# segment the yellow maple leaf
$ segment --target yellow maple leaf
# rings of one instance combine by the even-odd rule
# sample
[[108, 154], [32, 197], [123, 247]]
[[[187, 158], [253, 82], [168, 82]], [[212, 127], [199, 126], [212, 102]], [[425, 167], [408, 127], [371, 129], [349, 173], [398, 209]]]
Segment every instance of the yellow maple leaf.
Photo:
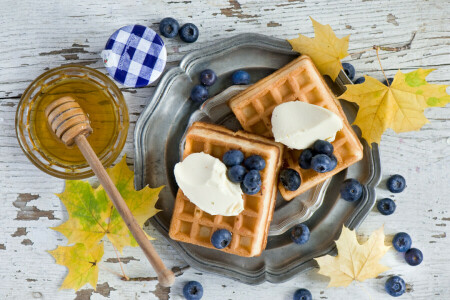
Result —
[[309, 38], [303, 35], [299, 34], [299, 37], [288, 41], [291, 45], [294, 51], [310, 56], [320, 72], [324, 75], [329, 75], [334, 81], [342, 68], [340, 60], [348, 56], [348, 51], [349, 35], [340, 39], [337, 38], [330, 25], [323, 25], [311, 18], [313, 25], [315, 34], [315, 38]]
[[389, 250], [390, 246], [385, 246], [384, 242], [385, 236], [382, 227], [372, 233], [367, 241], [362, 245], [357, 241], [355, 232], [343, 226], [341, 234], [339, 238], [336, 242], [338, 253], [336, 257], [328, 255], [321, 257], [315, 259], [319, 265], [320, 269], [318, 273], [330, 277], [330, 281], [328, 287], [348, 286], [353, 280], [363, 281], [370, 278], [374, 278], [380, 274], [390, 269], [378, 262], [385, 254]]
[[79, 243], [72, 246], [58, 246], [58, 248], [52, 251], [48, 251], [55, 259], [57, 264], [63, 265], [67, 267], [69, 271], [60, 288], [61, 289], [73, 289], [76, 291], [89, 282], [95, 291], [98, 279], [98, 265], [104, 253], [103, 243], [98, 244], [88, 249], [84, 244]]
[[339, 98], [353, 102], [359, 105], [359, 109], [354, 124], [358, 126], [361, 130], [363, 137], [371, 147], [372, 142], [379, 143], [383, 132], [388, 128], [392, 128], [396, 133], [418, 130], [429, 121], [424, 115], [424, 109], [430, 106], [442, 106], [449, 102], [449, 96], [445, 91], [446, 86], [430, 84], [426, 83], [425, 78], [432, 70], [420, 69], [409, 73], [403, 73], [399, 70], [396, 74], [392, 83], [389, 87], [383, 84], [376, 79], [369, 76], [365, 76], [365, 82], [361, 84], [351, 85], [346, 85], [347, 89]]
[[[69, 217], [68, 221], [53, 229], [62, 233], [68, 238], [68, 243], [83, 243], [89, 248], [95, 246], [105, 235], [122, 254], [123, 247], [128, 246], [137, 246], [137, 243], [117, 211], [108, 198], [105, 191], [101, 185], [94, 190], [88, 182], [76, 180], [74, 181], [66, 181], [66, 186], [64, 192], [57, 195], [63, 203], [68, 211]], [[160, 191], [163, 187], [153, 189], [148, 186], [138, 192], [134, 188], [134, 174], [126, 164], [125, 156], [117, 165], [107, 171], [140, 226], [143, 226], [147, 220], [159, 211], [155, 206]]]

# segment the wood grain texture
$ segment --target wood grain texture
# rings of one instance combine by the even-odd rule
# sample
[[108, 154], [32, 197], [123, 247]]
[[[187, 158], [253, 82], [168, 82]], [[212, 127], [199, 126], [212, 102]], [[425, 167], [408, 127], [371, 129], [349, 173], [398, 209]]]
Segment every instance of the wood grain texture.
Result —
[[[87, 65], [105, 73], [99, 54], [110, 34], [122, 26], [136, 23], [147, 25], [156, 30], [161, 19], [170, 15], [183, 23], [191, 22], [199, 25], [200, 37], [195, 44], [182, 43], [178, 38], [167, 41], [168, 67], [176, 65], [184, 54], [241, 32], [257, 32], [289, 39], [300, 33], [311, 36], [313, 32], [308, 16], [313, 16], [318, 22], [331, 24], [339, 37], [351, 34], [349, 52], [355, 53], [375, 45], [400, 46], [409, 40], [413, 32], [418, 31], [409, 50], [394, 52], [381, 52], [381, 59], [388, 76], [393, 76], [398, 68], [406, 71], [421, 67], [438, 69], [428, 77], [431, 83], [450, 83], [450, 3], [446, 0], [400, 0], [396, 1], [354, 0], [314, 1], [310, 0], [256, 1], [232, 0], [228, 1], [188, 0], [145, 1], [139, 0], [79, 1], [22, 1], [2, 0], [0, 4], [0, 146], [0, 223], [3, 227], [0, 231], [0, 299], [182, 299], [182, 287], [188, 280], [199, 280], [205, 288], [204, 299], [290, 299], [297, 288], [304, 287], [310, 289], [315, 299], [390, 299], [383, 289], [386, 277], [392, 274], [401, 275], [408, 284], [408, 291], [401, 299], [448, 299], [450, 292], [450, 235], [449, 186], [450, 148], [450, 107], [427, 109], [426, 114], [430, 121], [421, 131], [396, 135], [391, 130], [384, 134], [380, 148], [383, 168], [383, 180], [378, 190], [379, 198], [392, 196], [398, 205], [395, 215], [385, 217], [373, 210], [358, 231], [364, 237], [383, 224], [389, 237], [399, 231], [408, 231], [413, 239], [413, 245], [424, 252], [424, 262], [418, 267], [409, 267], [398, 253], [389, 250], [384, 262], [393, 268], [378, 278], [362, 283], [353, 283], [350, 287], [326, 289], [328, 281], [314, 270], [301, 274], [286, 283], [249, 286], [214, 275], [201, 273], [191, 268], [180, 271], [175, 285], [169, 289], [157, 285], [156, 274], [151, 272], [139, 248], [126, 248], [123, 256], [127, 257], [126, 272], [129, 277], [146, 277], [147, 281], [126, 282], [105, 270], [100, 271], [97, 292], [88, 286], [77, 292], [58, 289], [67, 271], [65, 267], [57, 265], [46, 251], [66, 242], [64, 236], [48, 228], [61, 224], [68, 217], [65, 208], [54, 194], [63, 191], [64, 182], [43, 173], [31, 164], [19, 148], [15, 135], [14, 124], [15, 113], [20, 96], [31, 81], [47, 69], [70, 63]], [[130, 113], [130, 128], [124, 151], [131, 166], [134, 157], [132, 140], [135, 122], [154, 91], [154, 85], [139, 89], [122, 88]], [[148, 227], [148, 232], [158, 239], [153, 243], [167, 266], [179, 270], [187, 264], [155, 229]], [[374, 50], [347, 58], [356, 68], [358, 76], [366, 74], [382, 80]], [[385, 189], [385, 179], [396, 172], [404, 175], [409, 185], [404, 193], [392, 195]], [[112, 246], [106, 241], [104, 266], [120, 272]]]

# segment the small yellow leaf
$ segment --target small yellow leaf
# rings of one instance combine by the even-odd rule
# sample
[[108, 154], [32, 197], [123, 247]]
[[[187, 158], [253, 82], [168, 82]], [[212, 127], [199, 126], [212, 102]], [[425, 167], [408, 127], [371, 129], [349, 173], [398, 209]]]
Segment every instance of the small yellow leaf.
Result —
[[358, 126], [361, 130], [363, 138], [367, 141], [369, 145], [380, 142], [382, 134], [388, 128], [392, 128], [396, 133], [418, 130], [428, 122], [424, 114], [425, 108], [429, 107], [429, 101], [436, 97], [434, 104], [439, 105], [448, 102], [448, 95], [441, 89], [446, 86], [433, 85], [426, 83], [425, 77], [432, 70], [425, 70], [419, 69], [419, 70], [404, 74], [400, 71], [397, 72], [390, 87], [386, 86], [370, 76], [365, 76], [365, 82], [361, 84], [351, 85], [346, 85], [347, 89], [339, 98], [353, 102], [359, 105], [359, 109], [354, 124]]
[[348, 51], [349, 35], [341, 39], [337, 38], [330, 25], [323, 25], [311, 18], [313, 25], [315, 34], [315, 38], [309, 38], [303, 35], [299, 34], [299, 37], [294, 39], [288, 40], [294, 51], [310, 56], [320, 72], [324, 75], [329, 75], [334, 81], [342, 68], [340, 60], [348, 56]]
[[58, 248], [52, 251], [48, 251], [55, 259], [57, 264], [63, 265], [68, 268], [68, 273], [60, 288], [63, 289], [73, 289], [76, 291], [89, 282], [95, 291], [98, 278], [98, 265], [104, 253], [103, 243], [98, 244], [89, 249], [83, 244], [79, 243], [72, 246], [58, 246]]
[[[77, 181], [66, 181], [66, 186], [64, 192], [57, 195], [65, 205], [69, 215], [68, 221], [53, 229], [62, 233], [68, 238], [69, 243], [83, 243], [88, 248], [92, 247], [97, 244], [106, 235], [115, 247], [121, 252], [125, 246], [137, 246], [137, 243], [119, 214], [109, 199], [105, 191], [101, 185], [94, 190], [88, 182], [76, 180]], [[128, 167], [126, 163], [126, 156], [116, 165], [107, 171], [141, 228], [147, 220], [159, 211], [155, 207], [159, 193], [163, 187], [153, 189], [148, 186], [138, 192], [134, 188], [134, 174]]]
[[385, 246], [384, 242], [385, 236], [382, 227], [371, 234], [368, 240], [362, 245], [357, 241], [355, 232], [343, 226], [341, 234], [339, 238], [336, 242], [338, 253], [335, 257], [328, 255], [321, 257], [315, 259], [319, 265], [320, 269], [318, 273], [330, 277], [330, 281], [328, 287], [348, 286], [353, 280], [363, 281], [370, 278], [374, 278], [380, 274], [390, 269], [378, 262], [383, 257], [391, 246]]

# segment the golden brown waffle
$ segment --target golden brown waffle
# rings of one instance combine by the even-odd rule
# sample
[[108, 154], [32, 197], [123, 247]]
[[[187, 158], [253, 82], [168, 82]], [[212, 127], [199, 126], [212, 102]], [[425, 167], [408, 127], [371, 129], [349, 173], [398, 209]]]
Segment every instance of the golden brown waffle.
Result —
[[211, 236], [217, 229], [228, 229], [232, 234], [232, 240], [229, 246], [220, 251], [247, 257], [260, 255], [266, 245], [269, 226], [273, 215], [277, 188], [276, 186], [278, 174], [281, 164], [283, 147], [279, 144], [265, 138], [244, 132], [234, 132], [220, 126], [199, 122], [195, 122], [190, 128], [187, 133], [183, 159], [192, 153], [204, 152], [220, 159], [227, 150], [238, 149], [242, 151], [246, 157], [255, 154], [262, 156], [266, 162], [265, 170], [260, 171], [262, 182], [261, 192], [254, 195], [244, 195], [244, 210], [237, 216], [229, 216], [211, 215], [201, 210], [188, 199], [179, 188], [172, 216], [169, 234], [172, 239], [215, 249], [210, 242]]
[[261, 80], [230, 100], [228, 104], [245, 130], [266, 137], [273, 138], [271, 123], [271, 118], [274, 108], [281, 103], [298, 100], [323, 107], [337, 114], [343, 120], [344, 126], [337, 134], [334, 142], [332, 142], [338, 163], [334, 170], [326, 173], [318, 173], [311, 169], [307, 170], [301, 169], [298, 164], [298, 157], [302, 151], [287, 149], [284, 154], [283, 167], [295, 169], [301, 175], [301, 186], [295, 191], [287, 191], [279, 182], [279, 190], [285, 200], [290, 200], [307, 190], [323, 181], [363, 158], [363, 147], [347, 120], [340, 104], [335, 98], [310, 58], [303, 55], [267, 77]]

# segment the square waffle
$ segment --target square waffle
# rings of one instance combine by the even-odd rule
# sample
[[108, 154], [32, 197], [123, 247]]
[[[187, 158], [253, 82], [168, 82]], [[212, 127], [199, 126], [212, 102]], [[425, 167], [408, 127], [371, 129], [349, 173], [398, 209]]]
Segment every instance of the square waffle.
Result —
[[301, 175], [301, 185], [296, 191], [288, 191], [279, 183], [279, 190], [285, 200], [290, 200], [363, 158], [363, 148], [358, 138], [348, 122], [340, 104], [330, 90], [310, 58], [303, 55], [272, 74], [256, 83], [241, 93], [229, 100], [228, 104], [244, 129], [249, 132], [269, 138], [273, 138], [271, 123], [271, 118], [274, 108], [281, 103], [298, 100], [323, 107], [337, 114], [343, 120], [344, 128], [337, 133], [333, 145], [338, 164], [334, 170], [326, 173], [318, 173], [311, 169], [305, 170], [299, 167], [298, 160], [301, 150], [285, 149], [283, 160], [283, 167], [295, 169]]
[[195, 122], [188, 131], [184, 150], [183, 159], [192, 153], [204, 152], [220, 159], [227, 150], [238, 149], [242, 151], [246, 157], [255, 154], [262, 156], [266, 162], [265, 170], [260, 171], [262, 182], [261, 191], [254, 195], [243, 195], [244, 203], [244, 209], [238, 216], [231, 216], [211, 215], [203, 211], [191, 202], [183, 193], [179, 188], [176, 198], [169, 233], [172, 239], [215, 249], [211, 243], [211, 236], [217, 229], [228, 229], [232, 234], [232, 240], [229, 246], [220, 250], [229, 253], [247, 257], [260, 255], [265, 248], [267, 241], [268, 230], [273, 214], [277, 189], [276, 185], [278, 174], [281, 164], [283, 147], [279, 144], [265, 138], [244, 132], [234, 132], [220, 126], [199, 122]]

